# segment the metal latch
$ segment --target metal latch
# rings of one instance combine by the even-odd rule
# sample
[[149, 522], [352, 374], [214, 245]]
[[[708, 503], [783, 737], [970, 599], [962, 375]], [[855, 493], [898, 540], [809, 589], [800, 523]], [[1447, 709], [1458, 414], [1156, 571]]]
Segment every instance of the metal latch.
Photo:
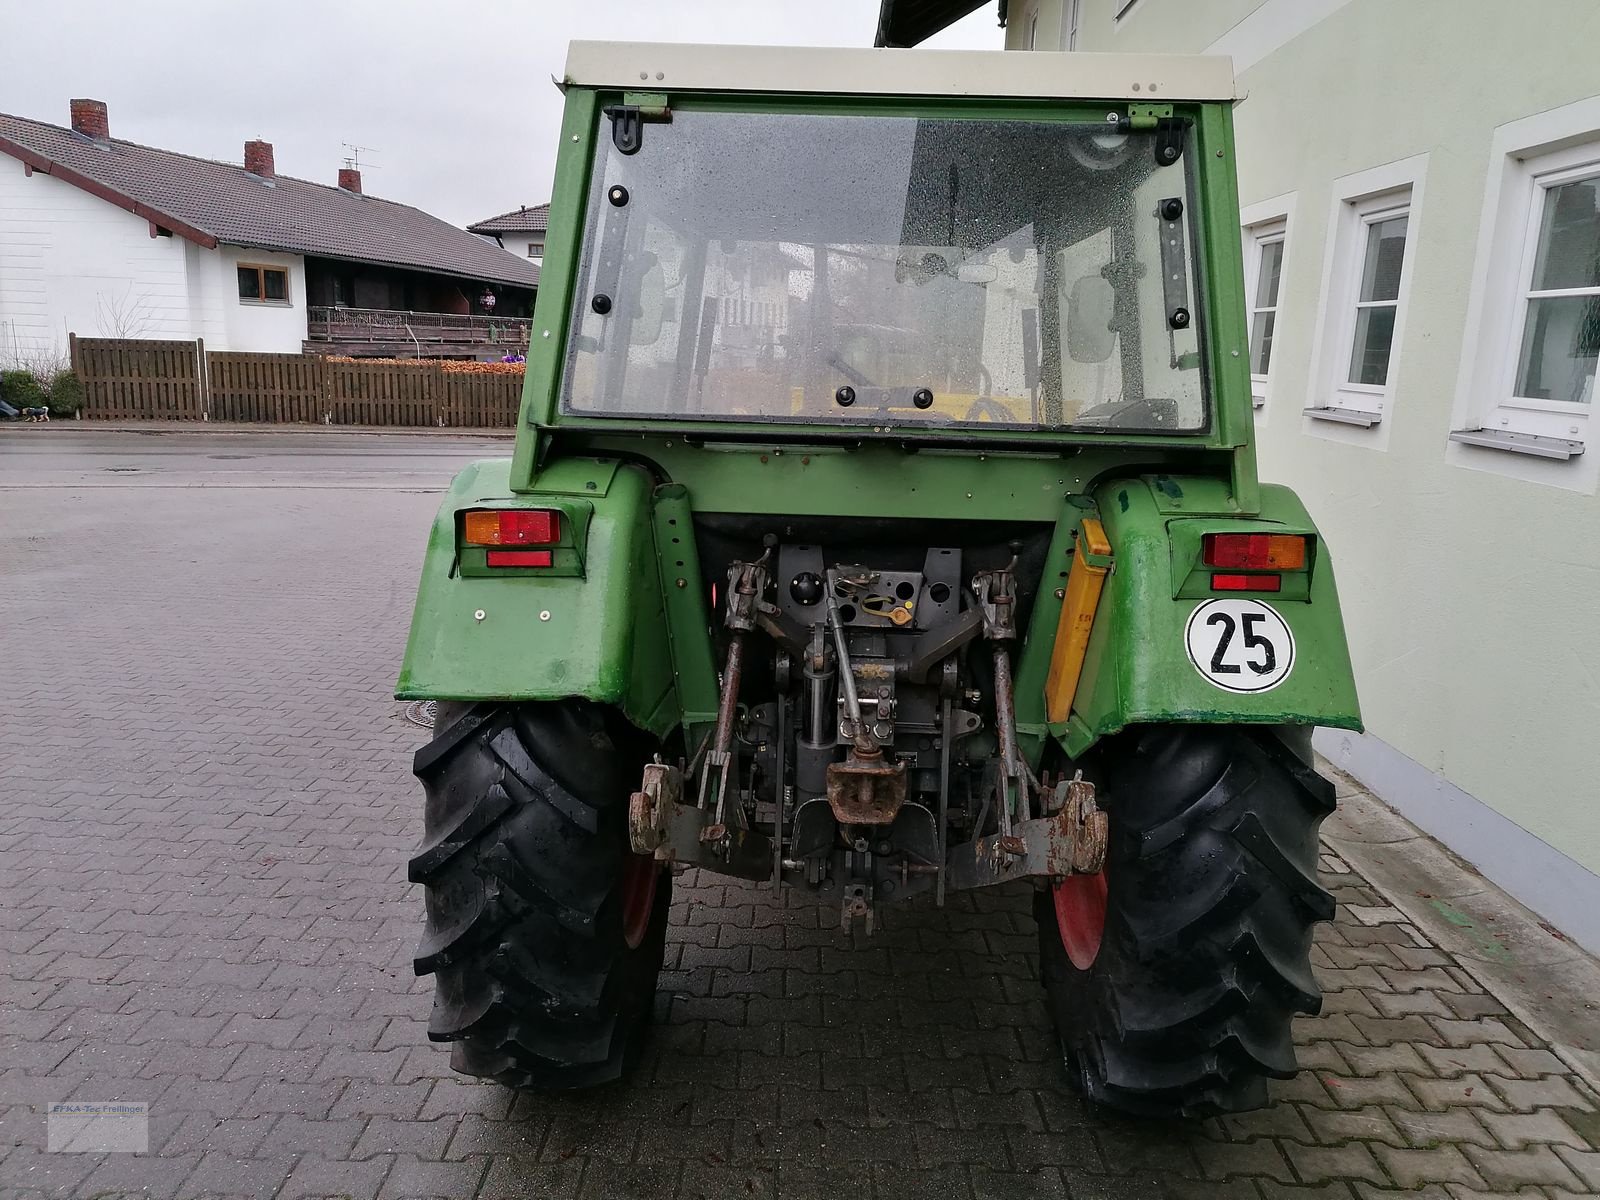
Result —
[[1156, 129], [1155, 160], [1159, 166], [1168, 166], [1177, 162], [1182, 153], [1186, 130], [1186, 122], [1177, 117], [1157, 118]]
[[671, 116], [667, 95], [653, 93], [643, 94], [627, 93], [622, 104], [605, 106], [601, 112], [612, 121], [612, 133], [614, 145], [621, 154], [631, 155], [638, 152], [642, 145], [642, 130], [644, 121], [668, 122]]
[[604, 115], [611, 119], [613, 142], [618, 151], [625, 155], [631, 155], [637, 152], [642, 144], [642, 117], [637, 107], [628, 105], [614, 105], [603, 108]]

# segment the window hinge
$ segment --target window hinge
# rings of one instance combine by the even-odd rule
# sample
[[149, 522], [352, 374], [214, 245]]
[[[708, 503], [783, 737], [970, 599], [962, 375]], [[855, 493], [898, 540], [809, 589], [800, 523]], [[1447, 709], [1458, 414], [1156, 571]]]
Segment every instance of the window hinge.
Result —
[[1128, 126], [1135, 131], [1154, 131], [1156, 136], [1155, 143], [1155, 157], [1158, 166], [1167, 166], [1176, 163], [1182, 155], [1188, 121], [1173, 116], [1173, 107], [1169, 104], [1133, 104], [1128, 107]]
[[1172, 118], [1174, 108], [1169, 104], [1130, 104], [1128, 111], [1129, 126], [1136, 131], [1154, 130], [1160, 120]]

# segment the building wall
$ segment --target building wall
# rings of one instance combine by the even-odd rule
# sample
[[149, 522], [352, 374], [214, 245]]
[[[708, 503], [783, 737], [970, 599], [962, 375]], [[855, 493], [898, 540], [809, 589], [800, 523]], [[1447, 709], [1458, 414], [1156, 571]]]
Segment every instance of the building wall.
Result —
[[[151, 339], [205, 339], [208, 349], [298, 353], [306, 331], [304, 267], [300, 256], [243, 250], [225, 246], [209, 250], [176, 236], [151, 237], [147, 220], [39, 171], [28, 176], [19, 160], [0, 154], [0, 362], [53, 356], [65, 361], [69, 332], [84, 337], [131, 337]], [[237, 296], [236, 266], [242, 261], [288, 268], [290, 304], [243, 304]]]
[[[537, 261], [543, 254], [544, 234], [500, 234], [500, 242], [505, 250], [521, 258], [531, 258]], [[535, 251], [530, 255], [530, 248]]]
[[[1597, 110], [1588, 129], [1600, 137], [1600, 62], [1590, 50], [1600, 13], [1588, 0], [1543, 0], [1536, 22], [1521, 8], [1478, 0], [1213, 0], [1140, 0], [1117, 22], [1111, 0], [1083, 0], [1078, 49], [1113, 51], [1224, 51], [1238, 55], [1243, 102], [1235, 109], [1241, 201], [1252, 217], [1289, 213], [1277, 329], [1266, 401], [1257, 418], [1262, 478], [1289, 483], [1305, 499], [1334, 553], [1369, 737], [1324, 739], [1323, 746], [1491, 876], [1592, 946], [1600, 943], [1600, 824], [1594, 734], [1600, 714], [1600, 429], [1589, 434], [1588, 453], [1565, 463], [1451, 443], [1449, 433], [1476, 424], [1470, 411], [1485, 339], [1509, 340], [1509, 322], [1495, 319], [1484, 263], [1507, 253], [1490, 213], [1504, 172], [1515, 167], [1506, 139], [1536, 114], [1568, 113], [1565, 131], [1581, 127], [1585, 103]], [[1327, 395], [1335, 351], [1325, 350], [1331, 231], [1351, 176], [1408, 163], [1416, 178], [1408, 255], [1410, 277], [1383, 420], [1370, 430], [1313, 419], [1301, 411]]]
[[27, 175], [21, 161], [0, 154], [0, 361], [51, 356], [65, 362], [69, 332], [87, 336], [192, 337], [183, 241], [175, 237], [151, 237], [147, 221], [43, 173]]
[[[1165, 0], [1080, 0], [1077, 49], [1123, 53], [1198, 53], [1206, 50], [1215, 39], [1264, 6], [1263, 0], [1205, 0], [1201, 3]], [[1288, 0], [1293, 5], [1303, 8], [1325, 4], [1327, 0]], [[1038, 0], [1051, 8], [1071, 0]]]
[[[215, 252], [204, 252], [213, 262], [225, 347], [207, 347], [264, 353], [300, 353], [307, 334], [307, 300], [305, 268], [303, 256], [221, 245]], [[238, 294], [237, 267], [242, 264], [283, 267], [289, 272], [288, 303], [240, 301]], [[209, 302], [211, 290], [208, 282], [206, 294]]]

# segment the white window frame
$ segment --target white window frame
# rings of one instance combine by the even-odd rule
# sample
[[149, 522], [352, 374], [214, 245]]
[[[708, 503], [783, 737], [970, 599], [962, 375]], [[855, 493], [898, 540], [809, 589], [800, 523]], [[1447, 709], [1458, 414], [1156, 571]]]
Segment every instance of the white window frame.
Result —
[[1064, 8], [1063, 51], [1076, 51], [1078, 38], [1081, 13], [1081, 0], [1063, 0]]
[[[1535, 435], [1560, 437], [1564, 428], [1577, 419], [1586, 418], [1593, 404], [1536, 399], [1517, 395], [1516, 384], [1528, 312], [1533, 295], [1532, 278], [1545, 207], [1545, 194], [1553, 187], [1586, 180], [1600, 180], [1600, 144], [1589, 144], [1547, 156], [1542, 161], [1546, 169], [1529, 172], [1523, 235], [1523, 258], [1518, 272], [1515, 299], [1515, 317], [1508, 327], [1509, 336], [1496, 409], [1514, 416], [1520, 413], [1526, 428], [1517, 431]], [[1542, 292], [1541, 296], [1566, 295], [1596, 295], [1600, 288]]]
[[[1304, 415], [1317, 421], [1335, 423], [1353, 434], [1374, 434], [1390, 412], [1401, 372], [1411, 285], [1420, 245], [1423, 184], [1429, 155], [1423, 154], [1335, 180], [1316, 333], [1316, 355], [1310, 375], [1312, 388]], [[1407, 216], [1406, 244], [1396, 299], [1396, 315], [1385, 384], [1378, 386], [1348, 382], [1357, 324], [1358, 301], [1369, 228], [1374, 222], [1403, 214]], [[1387, 430], [1377, 440], [1381, 449], [1387, 443]]]
[[[1273, 244], [1283, 245], [1279, 271], [1279, 286], [1276, 304], [1270, 309], [1274, 314], [1274, 351], [1265, 374], [1251, 373], [1252, 404], [1259, 409], [1263, 406], [1269, 393], [1273, 362], [1278, 358], [1277, 344], [1282, 327], [1279, 317], [1283, 307], [1285, 278], [1284, 273], [1288, 252], [1288, 219], [1287, 214], [1246, 225], [1243, 230], [1244, 242], [1244, 266], [1247, 336], [1253, 339], [1256, 315], [1269, 310], [1257, 305], [1259, 277], [1263, 247]], [[1254, 364], [1254, 345], [1252, 340], [1248, 348], [1250, 363]]]
[[1139, 0], [1114, 0], [1114, 25], [1121, 22], [1137, 4]]
[[[1335, 413], [1370, 416], [1374, 423], [1382, 419], [1393, 391], [1396, 353], [1400, 345], [1408, 277], [1415, 251], [1410, 188], [1404, 188], [1347, 202], [1342, 206], [1340, 224], [1337, 234], [1339, 259], [1329, 295], [1337, 328], [1331, 361], [1329, 402], [1325, 407]], [[1400, 281], [1395, 300], [1361, 301], [1360, 290], [1372, 228], [1380, 223], [1402, 217], [1407, 222]], [[1350, 379], [1361, 310], [1379, 307], [1393, 307], [1395, 315], [1385, 382], [1380, 385], [1357, 383]]]
[[1592, 99], [1500, 127], [1494, 139], [1458, 386], [1449, 457], [1460, 465], [1480, 466], [1484, 461], [1475, 451], [1503, 451], [1543, 460], [1543, 465], [1527, 464], [1540, 480], [1592, 491], [1595, 467], [1587, 465], [1579, 482], [1565, 469], [1589, 448], [1594, 409], [1600, 396], [1585, 404], [1523, 398], [1515, 395], [1532, 276], [1547, 189], [1563, 183], [1600, 178], [1600, 99]]

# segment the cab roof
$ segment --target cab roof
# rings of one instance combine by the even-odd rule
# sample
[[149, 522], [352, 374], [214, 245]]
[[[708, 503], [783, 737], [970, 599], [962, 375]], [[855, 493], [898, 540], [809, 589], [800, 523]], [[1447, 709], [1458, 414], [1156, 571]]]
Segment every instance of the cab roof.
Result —
[[1121, 100], [1162, 104], [1185, 101], [1233, 101], [1236, 95], [1231, 59], [1220, 56], [858, 48], [829, 48], [572, 41], [561, 85], [640, 91], [707, 91], [869, 95], [904, 95]]

